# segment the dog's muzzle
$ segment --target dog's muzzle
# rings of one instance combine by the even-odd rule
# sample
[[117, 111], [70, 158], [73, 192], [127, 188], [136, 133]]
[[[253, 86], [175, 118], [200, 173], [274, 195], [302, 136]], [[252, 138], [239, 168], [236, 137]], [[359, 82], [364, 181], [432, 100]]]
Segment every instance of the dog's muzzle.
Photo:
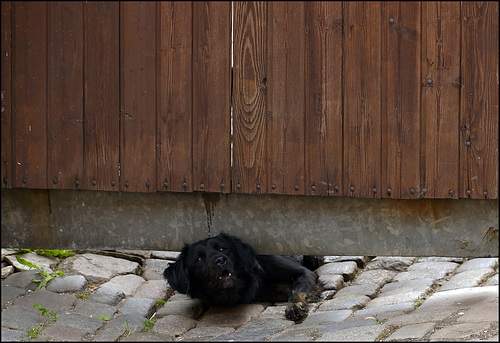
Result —
[[215, 260], [215, 262], [216, 266], [223, 270], [222, 271], [217, 278], [222, 281], [225, 280], [226, 280], [232, 276], [232, 272], [224, 268], [227, 265], [225, 264], [229, 264], [227, 258], [224, 256], [218, 256]]

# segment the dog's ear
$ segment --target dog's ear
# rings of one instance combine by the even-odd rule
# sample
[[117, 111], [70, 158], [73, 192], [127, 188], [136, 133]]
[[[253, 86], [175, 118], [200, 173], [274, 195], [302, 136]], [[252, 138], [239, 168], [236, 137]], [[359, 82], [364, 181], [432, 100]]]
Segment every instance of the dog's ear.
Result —
[[175, 263], [169, 265], [164, 271], [163, 276], [168, 282], [170, 286], [180, 293], [184, 294], [188, 294], [190, 289], [190, 283], [187, 265], [185, 261], [186, 259], [186, 255], [183, 251], [179, 256]]

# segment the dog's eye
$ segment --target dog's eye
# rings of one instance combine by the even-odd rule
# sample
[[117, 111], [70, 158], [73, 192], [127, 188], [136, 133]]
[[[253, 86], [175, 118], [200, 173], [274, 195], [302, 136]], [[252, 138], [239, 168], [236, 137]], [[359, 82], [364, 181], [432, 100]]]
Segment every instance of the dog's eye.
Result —
[[203, 258], [202, 257], [198, 257], [196, 260], [196, 262], [202, 262], [203, 260]]
[[220, 252], [221, 250], [221, 252], [225, 250], [225, 248], [224, 247], [220, 247], [219, 250]]

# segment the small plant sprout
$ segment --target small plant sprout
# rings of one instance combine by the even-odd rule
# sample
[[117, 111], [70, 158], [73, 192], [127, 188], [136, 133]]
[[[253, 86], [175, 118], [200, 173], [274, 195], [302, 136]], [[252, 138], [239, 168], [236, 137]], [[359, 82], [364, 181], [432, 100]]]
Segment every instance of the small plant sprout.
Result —
[[416, 309], [422, 305], [422, 301], [419, 296], [418, 298], [414, 300], [414, 308]]
[[125, 322], [125, 328], [123, 330], [124, 335], [126, 336], [130, 335], [131, 332], [128, 321], [127, 319]]
[[379, 319], [378, 320], [377, 315], [373, 315], [375, 316], [371, 316], [364, 318], [367, 319], [373, 319], [376, 323], [381, 325], [382, 324], [384, 323]]

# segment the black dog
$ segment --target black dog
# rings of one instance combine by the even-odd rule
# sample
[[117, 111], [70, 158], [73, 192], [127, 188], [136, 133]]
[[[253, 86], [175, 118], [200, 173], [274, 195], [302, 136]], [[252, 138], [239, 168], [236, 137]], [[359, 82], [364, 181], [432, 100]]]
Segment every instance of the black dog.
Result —
[[289, 284], [288, 303], [285, 314], [288, 319], [298, 322], [304, 319], [308, 312], [308, 302], [318, 296], [321, 289], [316, 273], [306, 268], [291, 257], [278, 255], [257, 255], [251, 247], [235, 237], [222, 233], [215, 237], [205, 239], [193, 244], [185, 245], [175, 263], [166, 268], [163, 274], [170, 286], [179, 292], [200, 299], [209, 305], [227, 305], [257, 301], [270, 301], [274, 296], [279, 297], [279, 286], [284, 282]]

